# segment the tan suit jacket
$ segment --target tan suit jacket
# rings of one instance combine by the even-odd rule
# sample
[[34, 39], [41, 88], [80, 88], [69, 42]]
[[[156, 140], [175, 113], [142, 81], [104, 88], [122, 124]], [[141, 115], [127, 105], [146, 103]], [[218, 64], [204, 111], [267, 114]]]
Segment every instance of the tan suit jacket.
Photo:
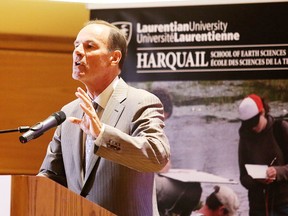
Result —
[[[120, 216], [154, 216], [158, 214], [154, 181], [154, 173], [163, 168], [169, 159], [170, 154], [170, 150], [167, 138], [163, 131], [164, 124], [163, 120], [163, 108], [159, 99], [146, 91], [134, 88], [129, 86], [121, 79], [110, 98], [102, 116], [101, 121], [106, 124], [105, 129], [102, 136], [97, 138], [95, 143], [100, 146], [93, 156], [87, 172], [84, 179], [82, 177], [82, 146], [83, 134], [81, 130], [78, 126], [66, 121], [56, 129], [53, 139], [48, 146], [47, 153], [40, 170], [41, 173], [62, 184], [67, 185], [68, 188]], [[70, 116], [81, 118], [84, 114], [79, 105], [80, 101], [78, 98], [62, 108], [68, 118]]]

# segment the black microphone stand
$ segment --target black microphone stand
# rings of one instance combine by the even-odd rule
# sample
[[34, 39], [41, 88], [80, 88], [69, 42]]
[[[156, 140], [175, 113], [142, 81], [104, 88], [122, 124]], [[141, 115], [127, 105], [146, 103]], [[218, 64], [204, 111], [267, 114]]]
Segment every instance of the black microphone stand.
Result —
[[31, 129], [30, 128], [29, 126], [21, 126], [15, 129], [0, 130], [0, 134], [4, 133], [17, 132], [23, 133]]

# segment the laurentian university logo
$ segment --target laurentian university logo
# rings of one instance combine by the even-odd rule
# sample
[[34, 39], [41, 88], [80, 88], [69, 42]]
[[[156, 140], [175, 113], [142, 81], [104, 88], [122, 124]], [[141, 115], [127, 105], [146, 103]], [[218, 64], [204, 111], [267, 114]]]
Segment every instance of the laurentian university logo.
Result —
[[119, 28], [124, 34], [126, 38], [127, 42], [128, 45], [130, 41], [132, 36], [132, 24], [131, 22], [123, 21], [117, 21], [119, 22], [115, 22], [111, 23], [113, 24]]

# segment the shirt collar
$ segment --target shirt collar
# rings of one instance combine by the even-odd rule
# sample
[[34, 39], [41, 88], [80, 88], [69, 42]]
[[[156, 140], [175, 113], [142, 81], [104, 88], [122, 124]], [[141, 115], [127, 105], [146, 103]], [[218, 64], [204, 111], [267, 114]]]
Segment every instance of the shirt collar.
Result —
[[109, 99], [116, 87], [119, 81], [119, 77], [117, 75], [114, 80], [110, 83], [108, 87], [95, 98], [94, 101], [104, 109], [105, 109]]

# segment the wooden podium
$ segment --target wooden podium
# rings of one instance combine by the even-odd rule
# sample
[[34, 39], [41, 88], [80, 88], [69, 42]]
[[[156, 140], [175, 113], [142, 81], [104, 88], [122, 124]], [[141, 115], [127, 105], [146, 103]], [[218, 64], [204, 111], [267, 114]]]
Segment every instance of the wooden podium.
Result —
[[99, 216], [116, 216], [113, 214], [107, 210], [92, 202], [69, 190], [61, 185], [47, 178], [34, 176], [14, 175], [4, 175], [0, 177], [0, 208], [1, 216], [73, 216], [84, 216], [88, 215]]

